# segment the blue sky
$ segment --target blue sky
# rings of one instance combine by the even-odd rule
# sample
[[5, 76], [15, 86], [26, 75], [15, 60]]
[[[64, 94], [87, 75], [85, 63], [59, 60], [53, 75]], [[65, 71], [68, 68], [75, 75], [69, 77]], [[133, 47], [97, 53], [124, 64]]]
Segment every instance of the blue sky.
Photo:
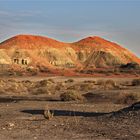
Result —
[[47, 36], [61, 41], [70, 42], [76, 41], [82, 38], [89, 36], [100, 36], [106, 39], [117, 42], [132, 51], [140, 57], [140, 45], [139, 47], [140, 41], [140, 0], [0, 0], [0, 42], [12, 36], [19, 34], [31, 34]]

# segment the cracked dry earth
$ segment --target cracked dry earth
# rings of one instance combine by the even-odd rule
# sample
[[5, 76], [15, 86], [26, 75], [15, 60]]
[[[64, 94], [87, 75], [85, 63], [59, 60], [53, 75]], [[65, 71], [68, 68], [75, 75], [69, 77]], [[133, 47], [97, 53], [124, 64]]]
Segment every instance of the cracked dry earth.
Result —
[[[105, 103], [103, 102], [97, 103], [65, 102], [55, 101], [51, 102], [47, 101], [32, 101], [25, 100], [21, 101], [16, 101], [0, 102], [0, 140], [42, 140], [71, 140], [69, 139], [76, 140], [112, 140], [140, 140], [140, 108], [139, 104], [136, 106], [129, 106], [119, 105], [111, 103]], [[54, 112], [54, 117], [50, 120], [45, 119], [43, 113], [45, 108], [50, 109]]]

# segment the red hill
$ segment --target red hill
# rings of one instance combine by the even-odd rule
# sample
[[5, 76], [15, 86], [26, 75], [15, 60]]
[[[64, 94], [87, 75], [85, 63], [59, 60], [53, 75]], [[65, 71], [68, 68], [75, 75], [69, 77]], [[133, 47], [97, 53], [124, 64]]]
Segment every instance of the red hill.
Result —
[[[50, 67], [67, 68], [86, 67], [94, 66], [95, 67], [107, 67], [134, 62], [140, 64], [140, 59], [133, 54], [131, 52], [117, 44], [96, 36], [94, 37], [88, 37], [77, 42], [72, 43], [68, 43], [60, 42], [56, 40], [46, 37], [30, 35], [19, 35], [14, 37], [13, 37], [1, 43], [0, 44], [0, 55], [1, 53], [0, 63], [15, 64], [22, 65], [22, 61], [24, 65], [24, 59], [26, 63], [26, 65], [32, 65], [34, 66], [38, 64], [43, 65], [49, 66]], [[18, 59], [17, 61], [14, 59]]]

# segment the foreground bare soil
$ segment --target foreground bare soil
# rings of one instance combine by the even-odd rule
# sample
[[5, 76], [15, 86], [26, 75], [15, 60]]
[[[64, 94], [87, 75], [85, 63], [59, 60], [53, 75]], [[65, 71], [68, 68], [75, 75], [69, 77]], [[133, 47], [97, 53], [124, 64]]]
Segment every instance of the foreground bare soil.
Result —
[[[109, 79], [115, 81], [113, 82], [104, 82], [108, 79], [80, 78], [75, 78], [69, 79], [65, 77], [54, 77], [48, 80], [42, 82], [41, 79], [36, 77], [31, 79], [23, 78], [17, 78], [9, 79], [7, 78], [1, 79], [0, 96], [0, 140], [23, 140], [27, 139], [32, 140], [36, 139], [39, 140], [65, 140], [69, 139], [76, 140], [90, 140], [88, 139], [97, 140], [112, 140], [116, 139], [127, 140], [140, 140], [140, 105], [139, 101], [140, 88], [139, 83], [133, 86], [132, 83], [133, 79]], [[78, 100], [62, 101], [60, 94], [66, 93], [72, 90], [84, 97], [84, 100]], [[54, 113], [54, 117], [49, 120], [44, 117], [44, 110], [50, 110]]]

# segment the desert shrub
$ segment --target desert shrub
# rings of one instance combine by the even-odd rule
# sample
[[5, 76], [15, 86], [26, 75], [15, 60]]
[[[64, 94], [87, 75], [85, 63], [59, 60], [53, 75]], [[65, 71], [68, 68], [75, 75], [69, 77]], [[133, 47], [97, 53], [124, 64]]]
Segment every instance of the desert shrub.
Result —
[[55, 87], [55, 90], [59, 90], [59, 91], [63, 89], [63, 90], [66, 89], [66, 84], [62, 82], [58, 82]]
[[47, 80], [43, 80], [36, 82], [36, 83], [34, 87], [35, 88], [41, 89], [39, 88], [44, 89], [48, 89], [46, 90], [51, 91], [51, 93], [54, 93], [55, 92], [55, 88], [56, 84], [51, 82], [52, 81]]
[[105, 81], [103, 80], [97, 80], [96, 83], [96, 85], [104, 85]]
[[57, 85], [55, 86], [55, 90], [59, 91], [63, 88], [61, 86]]
[[66, 83], [71, 83], [75, 81], [73, 79], [69, 79], [64, 82]]
[[93, 84], [89, 83], [85, 84], [81, 84], [80, 87], [81, 90], [84, 91], [92, 90], [93, 88]]
[[95, 81], [91, 80], [85, 80], [84, 83], [95, 83]]
[[94, 70], [88, 69], [90, 70], [85, 70], [85, 73], [88, 74], [93, 74], [94, 72]]
[[40, 80], [38, 84], [37, 82], [37, 87], [43, 86], [47, 86], [52, 84], [52, 81], [48, 80], [41, 80], [41, 82]]
[[15, 82], [11, 83], [7, 83], [9, 84], [5, 87], [5, 91], [9, 92], [10, 93], [16, 93], [21, 94], [22, 92], [26, 93], [27, 92], [27, 88], [20, 82]]
[[48, 81], [52, 83], [56, 83], [55, 82], [53, 79], [49, 78]]
[[116, 82], [112, 80], [108, 80], [105, 82], [105, 86], [108, 87], [116, 87]]
[[49, 71], [48, 67], [40, 65], [37, 65], [37, 69], [38, 68], [40, 72], [45, 73], [50, 73], [50, 69]]
[[31, 94], [36, 95], [42, 94], [51, 95], [51, 93], [46, 87], [42, 87], [40, 88], [36, 88], [38, 89], [31, 90]]
[[11, 79], [11, 78], [6, 81], [11, 82], [13, 83], [18, 82], [16, 79]]
[[68, 91], [67, 91], [61, 94], [60, 97], [62, 101], [76, 101], [80, 100], [80, 101], [84, 100], [84, 98], [79, 92], [72, 90]]
[[48, 83], [48, 81], [46, 80], [40, 80], [42, 81], [37, 81], [36, 84], [36, 88], [40, 87], [41, 86], [42, 87], [47, 85]]
[[26, 68], [27, 72], [28, 72], [33, 75], [37, 75], [39, 71], [37, 68], [31, 66]]
[[89, 92], [88, 92], [84, 94], [83, 95], [87, 101], [91, 102], [98, 101], [103, 100], [101, 99], [105, 99], [107, 98], [99, 93]]
[[14, 74], [16, 76], [23, 76], [23, 72], [19, 71], [15, 71]]
[[97, 82], [99, 84], [96, 84], [100, 86], [100, 88], [105, 89], [115, 89], [120, 87], [116, 84], [116, 82], [112, 80], [107, 80], [105, 81], [101, 80]]
[[68, 86], [67, 89], [70, 90], [80, 90], [80, 85], [76, 84], [74, 85]]
[[23, 86], [27, 88], [29, 92], [32, 88], [35, 88], [36, 82], [31, 81], [27, 80], [23, 80], [25, 81], [22, 81]]
[[33, 82], [29, 80], [25, 80], [21, 81], [23, 84], [32, 84]]
[[131, 104], [135, 102], [139, 99], [138, 95], [134, 93], [122, 93], [118, 96], [117, 103], [122, 104]]
[[132, 80], [132, 86], [139, 86], [140, 84], [140, 79], [136, 79]]

